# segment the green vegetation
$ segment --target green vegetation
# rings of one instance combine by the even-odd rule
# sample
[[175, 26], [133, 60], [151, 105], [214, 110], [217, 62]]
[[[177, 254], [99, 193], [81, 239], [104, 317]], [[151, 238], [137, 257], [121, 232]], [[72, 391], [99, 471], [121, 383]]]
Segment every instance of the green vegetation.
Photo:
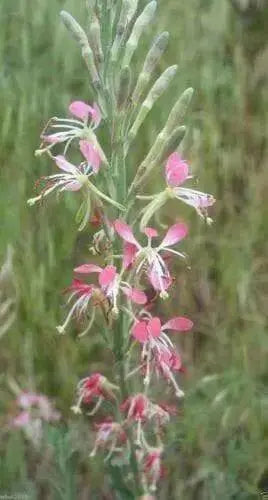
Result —
[[[184, 89], [191, 86], [196, 90], [188, 120], [189, 130], [183, 153], [198, 176], [200, 188], [214, 194], [217, 200], [213, 215], [215, 222], [211, 227], [200, 227], [203, 222], [191, 214], [191, 269], [178, 268], [169, 313], [183, 312], [195, 320], [195, 332], [182, 342], [186, 371], [181, 380], [187, 392], [184, 405], [170, 430], [167, 458], [168, 471], [159, 499], [244, 500], [258, 498], [258, 482], [266, 469], [265, 412], [264, 388], [267, 377], [265, 362], [265, 317], [267, 313], [267, 256], [267, 207], [265, 189], [267, 185], [267, 41], [265, 34], [268, 16], [268, 8], [259, 1], [260, 14], [251, 9], [245, 12], [236, 11], [227, 0], [160, 0], [158, 20], [153, 32], [167, 29], [172, 37], [163, 66], [179, 63], [179, 74], [168, 97], [163, 96], [140, 130], [139, 148], [133, 149], [133, 169], [163, 124], [164, 115]], [[4, 262], [8, 245], [14, 249], [13, 275], [10, 279], [10, 292], [17, 302], [16, 320], [1, 338], [0, 365], [0, 493], [26, 493], [30, 499], [110, 499], [111, 486], [103, 474], [102, 457], [91, 462], [87, 457], [93, 442], [86, 420], [82, 423], [70, 411], [77, 379], [90, 370], [109, 371], [109, 359], [104, 364], [99, 336], [91, 334], [79, 340], [75, 329], [65, 336], [59, 336], [55, 328], [65, 313], [61, 291], [69, 284], [73, 267], [85, 257], [80, 250], [91, 244], [84, 233], [77, 235], [75, 225], [76, 200], [68, 195], [59, 203], [51, 197], [42, 208], [29, 209], [25, 201], [32, 196], [35, 179], [51, 172], [51, 163], [47, 158], [35, 159], [33, 152], [39, 144], [40, 130], [52, 115], [63, 115], [72, 98], [81, 98], [90, 101], [86, 71], [78, 49], [61, 25], [58, 14], [61, 8], [68, 10], [85, 26], [86, 13], [83, 1], [0, 0], [0, 156], [1, 218], [0, 259]], [[34, 450], [19, 432], [8, 430], [8, 419], [14, 412], [14, 395], [11, 389], [13, 380], [23, 389], [37, 390], [51, 397], [64, 417], [62, 423], [46, 429], [46, 445], [41, 452]], [[163, 223], [168, 223], [171, 210], [183, 218], [186, 209], [173, 201], [166, 209]], [[140, 69], [148, 45], [144, 39], [144, 52], [135, 55], [135, 63]], [[155, 183], [162, 184], [160, 169], [155, 175]]]

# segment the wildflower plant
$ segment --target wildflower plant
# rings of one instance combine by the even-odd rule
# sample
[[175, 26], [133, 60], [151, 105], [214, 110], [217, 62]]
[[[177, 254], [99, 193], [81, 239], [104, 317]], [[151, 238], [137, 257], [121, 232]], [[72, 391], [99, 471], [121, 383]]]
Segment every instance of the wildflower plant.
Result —
[[[205, 221], [209, 222], [208, 209], [215, 201], [212, 195], [197, 191], [188, 185], [192, 178], [189, 166], [177, 151], [186, 131], [182, 121], [192, 97], [193, 89], [187, 89], [172, 107], [165, 125], [152, 144], [148, 153], [139, 165], [132, 169], [130, 148], [138, 147], [137, 135], [146, 117], [162, 94], [167, 90], [177, 71], [177, 65], [169, 67], [156, 79], [155, 71], [168, 43], [169, 33], [163, 32], [154, 39], [139, 74], [135, 75], [132, 69], [132, 59], [156, 12], [157, 4], [155, 0], [149, 1], [143, 8], [139, 0], [88, 0], [89, 27], [87, 33], [68, 12], [62, 11], [61, 18], [69, 32], [79, 45], [89, 73], [93, 102], [73, 101], [62, 118], [52, 117], [41, 134], [41, 144], [35, 155], [47, 154], [60, 171], [44, 178], [44, 189], [27, 203], [34, 205], [53, 193], [72, 192], [81, 202], [76, 218], [80, 231], [89, 228], [91, 222], [97, 229], [92, 242], [91, 257], [74, 269], [74, 278], [67, 290], [69, 294], [69, 311], [62, 325], [57, 327], [59, 334], [65, 334], [76, 317], [81, 325], [80, 336], [89, 333], [97, 318], [102, 318], [102, 338], [111, 352], [114, 363], [113, 380], [101, 373], [90, 373], [78, 383], [76, 401], [72, 408], [75, 414], [84, 413], [93, 421], [96, 434], [95, 445], [89, 456], [102, 453], [111, 473], [114, 464], [119, 464], [124, 472], [121, 483], [130, 498], [152, 498], [164, 473], [164, 430], [176, 412], [176, 407], [155, 397], [158, 386], [169, 397], [182, 398], [184, 393], [179, 384], [177, 374], [183, 371], [181, 356], [171, 337], [175, 333], [191, 332], [193, 321], [181, 315], [161, 320], [156, 314], [153, 297], [168, 299], [173, 280], [171, 272], [172, 260], [178, 258], [184, 262], [183, 241], [188, 235], [187, 225], [179, 220], [179, 204], [177, 221], [162, 235], [162, 228], [147, 226], [152, 219], [157, 223], [159, 213], [164, 205], [174, 198], [194, 208]], [[157, 171], [163, 178], [163, 190], [153, 195], [146, 194], [146, 186]], [[105, 149], [98, 137], [99, 129], [107, 137]], [[73, 154], [80, 155], [80, 162], [73, 161]], [[106, 416], [98, 419], [99, 408]], [[98, 263], [93, 259], [97, 253]]]

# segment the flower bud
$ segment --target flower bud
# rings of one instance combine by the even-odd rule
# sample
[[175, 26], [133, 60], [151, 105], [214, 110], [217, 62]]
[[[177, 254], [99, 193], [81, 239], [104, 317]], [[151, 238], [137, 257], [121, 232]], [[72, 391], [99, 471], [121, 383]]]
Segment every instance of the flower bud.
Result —
[[72, 35], [75, 40], [83, 47], [83, 46], [88, 44], [88, 41], [87, 36], [85, 32], [75, 19], [67, 12], [63, 10], [60, 13], [61, 18], [64, 24], [67, 29]]
[[193, 95], [194, 90], [190, 87], [191, 88], [186, 89], [180, 97], [172, 109], [169, 115], [168, 119], [164, 128], [164, 130], [167, 135], [171, 133], [173, 131], [174, 127], [178, 125], [184, 117]]
[[145, 29], [150, 23], [152, 20], [156, 10], [157, 2], [154, 0], [147, 4], [143, 11], [137, 19], [133, 27], [132, 32], [128, 40], [126, 45], [125, 54], [123, 62], [123, 65], [129, 65], [136, 49], [138, 45], [140, 37]]
[[126, 105], [129, 97], [130, 92], [131, 80], [131, 72], [129, 66], [124, 66], [120, 73], [120, 78], [118, 94], [117, 102], [118, 104], [118, 108], [121, 109]]
[[132, 0], [131, 4], [129, 5], [127, 21], [128, 21], [128, 25], [130, 23], [134, 16], [137, 10], [138, 5], [139, 1], [140, 0]]
[[161, 57], [167, 46], [168, 42], [169, 36], [168, 32], [164, 32], [158, 36], [155, 40], [147, 55], [144, 63], [143, 68], [140, 74], [135, 88], [133, 93], [132, 100], [134, 104], [138, 102], [150, 79], [152, 74], [154, 71]]
[[88, 43], [87, 46], [83, 47], [82, 50], [82, 57], [84, 58], [85, 62], [90, 74], [92, 81], [93, 86], [97, 89], [99, 88], [100, 84], [99, 76], [97, 70], [94, 59], [94, 55]]
[[103, 53], [101, 39], [101, 33], [99, 20], [95, 14], [93, 14], [93, 19], [90, 25], [89, 30], [89, 35], [91, 44], [95, 58], [95, 59], [97, 63], [101, 63], [102, 62], [104, 58]]
[[99, 88], [99, 76], [95, 65], [94, 56], [90, 46], [88, 40], [86, 33], [73, 17], [66, 11], [61, 11], [60, 15], [63, 22], [66, 27], [71, 34], [81, 47], [82, 51], [82, 56], [84, 59], [87, 66], [92, 79], [93, 86], [96, 88]]
[[157, 80], [151, 89], [147, 97], [141, 106], [140, 110], [136, 119], [130, 130], [129, 135], [129, 142], [131, 142], [135, 137], [139, 129], [147, 115], [150, 110], [151, 110], [155, 103], [168, 87], [171, 81], [175, 75], [177, 71], [177, 64], [166, 69], [162, 74]]
[[168, 201], [169, 197], [167, 190], [164, 190], [154, 197], [154, 198], [143, 210], [143, 215], [140, 222], [140, 230], [143, 231], [154, 214], [161, 209], [162, 206]]
[[186, 131], [186, 127], [182, 126], [176, 128], [170, 136], [166, 136], [165, 134], [161, 133], [159, 134], [157, 143], [157, 147], [153, 146], [152, 150], [153, 148], [155, 154], [151, 156], [151, 150], [138, 169], [138, 173], [136, 177], [135, 184], [136, 189], [143, 184], [154, 168], [160, 165], [167, 159], [170, 154], [178, 148], [185, 135]]
[[122, 3], [119, 21], [118, 21], [116, 33], [114, 41], [111, 50], [111, 61], [114, 62], [117, 60], [118, 52], [119, 49], [123, 39], [128, 26], [129, 18], [129, 13], [132, 9], [132, 1], [130, 0], [123, 0]]

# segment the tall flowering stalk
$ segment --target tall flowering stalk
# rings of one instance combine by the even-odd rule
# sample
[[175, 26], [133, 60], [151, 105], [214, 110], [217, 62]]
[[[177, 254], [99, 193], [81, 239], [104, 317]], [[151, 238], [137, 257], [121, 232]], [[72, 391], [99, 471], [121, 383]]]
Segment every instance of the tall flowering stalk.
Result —
[[[146, 56], [141, 71], [136, 77], [132, 73], [131, 62], [142, 36], [153, 19], [157, 5], [155, 0], [148, 2], [142, 10], [138, 0], [89, 0], [88, 7], [90, 24], [88, 35], [69, 13], [62, 11], [61, 18], [69, 32], [78, 43], [89, 72], [92, 93], [95, 102], [90, 104], [81, 100], [72, 102], [64, 118], [52, 117], [41, 134], [41, 144], [36, 154], [48, 154], [59, 170], [44, 178], [44, 189], [28, 202], [33, 205], [51, 194], [69, 191], [82, 200], [77, 215], [79, 230], [87, 229], [90, 222], [97, 227], [92, 244], [92, 257], [74, 269], [74, 278], [67, 290], [69, 294], [69, 310], [62, 325], [57, 327], [59, 333], [65, 334], [75, 317], [81, 326], [80, 335], [85, 335], [91, 330], [96, 318], [102, 318], [103, 336], [114, 361], [114, 381], [99, 373], [90, 373], [78, 383], [77, 398], [72, 408], [76, 414], [83, 412], [95, 419], [96, 441], [90, 456], [100, 452], [111, 465], [120, 463], [125, 472], [121, 482], [130, 497], [151, 499], [163, 475], [164, 429], [176, 412], [176, 407], [156, 398], [154, 388], [161, 387], [161, 391], [166, 395], [165, 384], [177, 398], [182, 398], [184, 393], [179, 384], [177, 374], [183, 371], [181, 356], [172, 340], [173, 334], [191, 332], [193, 325], [192, 321], [182, 315], [160, 320], [156, 313], [153, 299], [158, 296], [163, 300], [168, 298], [173, 280], [171, 272], [172, 259], [184, 259], [183, 240], [188, 236], [187, 224], [177, 221], [164, 233], [147, 225], [168, 201], [174, 198], [194, 208], [200, 216], [209, 222], [208, 209], [215, 201], [213, 196], [189, 187], [192, 178], [189, 165], [176, 152], [187, 130], [181, 123], [193, 94], [192, 88], [187, 89], [172, 107], [164, 127], [159, 133], [145, 158], [133, 170], [130, 166], [130, 147], [138, 147], [137, 134], [146, 117], [160, 96], [166, 91], [176, 74], [177, 66], [168, 67], [152, 84], [156, 67], [166, 48], [168, 41], [168, 33], [162, 33], [155, 38]], [[163, 190], [155, 195], [146, 195], [146, 187], [155, 172], [163, 176]], [[100, 129], [107, 135], [109, 147], [104, 151], [97, 134]], [[71, 159], [74, 151], [82, 159], [77, 163]], [[106, 416], [99, 421], [98, 413], [101, 406]], [[97, 253], [98, 263], [93, 261]]]

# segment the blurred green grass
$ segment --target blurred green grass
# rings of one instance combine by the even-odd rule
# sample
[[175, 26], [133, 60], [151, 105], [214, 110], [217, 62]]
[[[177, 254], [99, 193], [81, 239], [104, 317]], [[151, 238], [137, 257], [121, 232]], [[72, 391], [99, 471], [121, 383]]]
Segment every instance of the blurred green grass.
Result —
[[[208, 228], [177, 204], [171, 205], [164, 215], [164, 221], [168, 222], [170, 214], [190, 218], [191, 230], [187, 250], [191, 257], [191, 272], [178, 269], [178, 287], [174, 290], [167, 314], [180, 310], [192, 316], [196, 325], [194, 337], [186, 339], [183, 348], [187, 369], [183, 382], [188, 391], [183, 413], [169, 431], [167, 460], [171, 471], [164, 484], [161, 499], [257, 499], [257, 482], [266, 468], [265, 415], [264, 387], [267, 377], [265, 362], [265, 318], [267, 314], [267, 207], [265, 192], [267, 185], [267, 82], [257, 63], [268, 44], [260, 25], [258, 45], [253, 52], [243, 45], [246, 32], [249, 45], [250, 27], [234, 13], [227, 0], [189, 0], [185, 2], [171, 1], [159, 3], [159, 15], [153, 27], [154, 33], [167, 28], [171, 33], [171, 42], [162, 67], [178, 62], [180, 70], [176, 81], [148, 118], [139, 136], [138, 147], [132, 149], [133, 167], [140, 158], [165, 120], [166, 114], [177, 96], [189, 85], [195, 88], [194, 102], [186, 120], [191, 128], [183, 149], [199, 179], [200, 187], [214, 194], [218, 200], [214, 215], [215, 224]], [[32, 194], [35, 180], [50, 171], [50, 161], [34, 158], [33, 151], [38, 146], [40, 131], [50, 116], [63, 114], [71, 99], [80, 98], [90, 99], [87, 75], [77, 48], [60, 24], [58, 14], [61, 8], [69, 9], [85, 26], [85, 12], [83, 1], [2, 0], [0, 6], [0, 149], [1, 223], [0, 256], [3, 261], [9, 243], [15, 248], [15, 285], [19, 299], [17, 319], [10, 330], [1, 340], [0, 405], [2, 428], [0, 478], [1, 492], [27, 492], [30, 498], [101, 498], [110, 487], [102, 473], [101, 460], [94, 465], [88, 463], [87, 455], [92, 438], [85, 422], [79, 426], [69, 411], [77, 378], [90, 370], [107, 369], [102, 360], [102, 349], [97, 334], [79, 341], [71, 333], [63, 338], [56, 335], [55, 327], [64, 314], [61, 290], [69, 284], [72, 269], [91, 241], [87, 234], [77, 235], [74, 221], [75, 201], [67, 196], [59, 203], [52, 199], [44, 207], [29, 209], [25, 202]], [[7, 383], [13, 377], [23, 389], [37, 389], [52, 397], [65, 417], [63, 426], [46, 432], [52, 456], [40, 456], [27, 446], [21, 436], [8, 434], [5, 423], [13, 398]], [[139, 70], [148, 44], [146, 38], [134, 63]], [[160, 174], [155, 185], [162, 183]]]

